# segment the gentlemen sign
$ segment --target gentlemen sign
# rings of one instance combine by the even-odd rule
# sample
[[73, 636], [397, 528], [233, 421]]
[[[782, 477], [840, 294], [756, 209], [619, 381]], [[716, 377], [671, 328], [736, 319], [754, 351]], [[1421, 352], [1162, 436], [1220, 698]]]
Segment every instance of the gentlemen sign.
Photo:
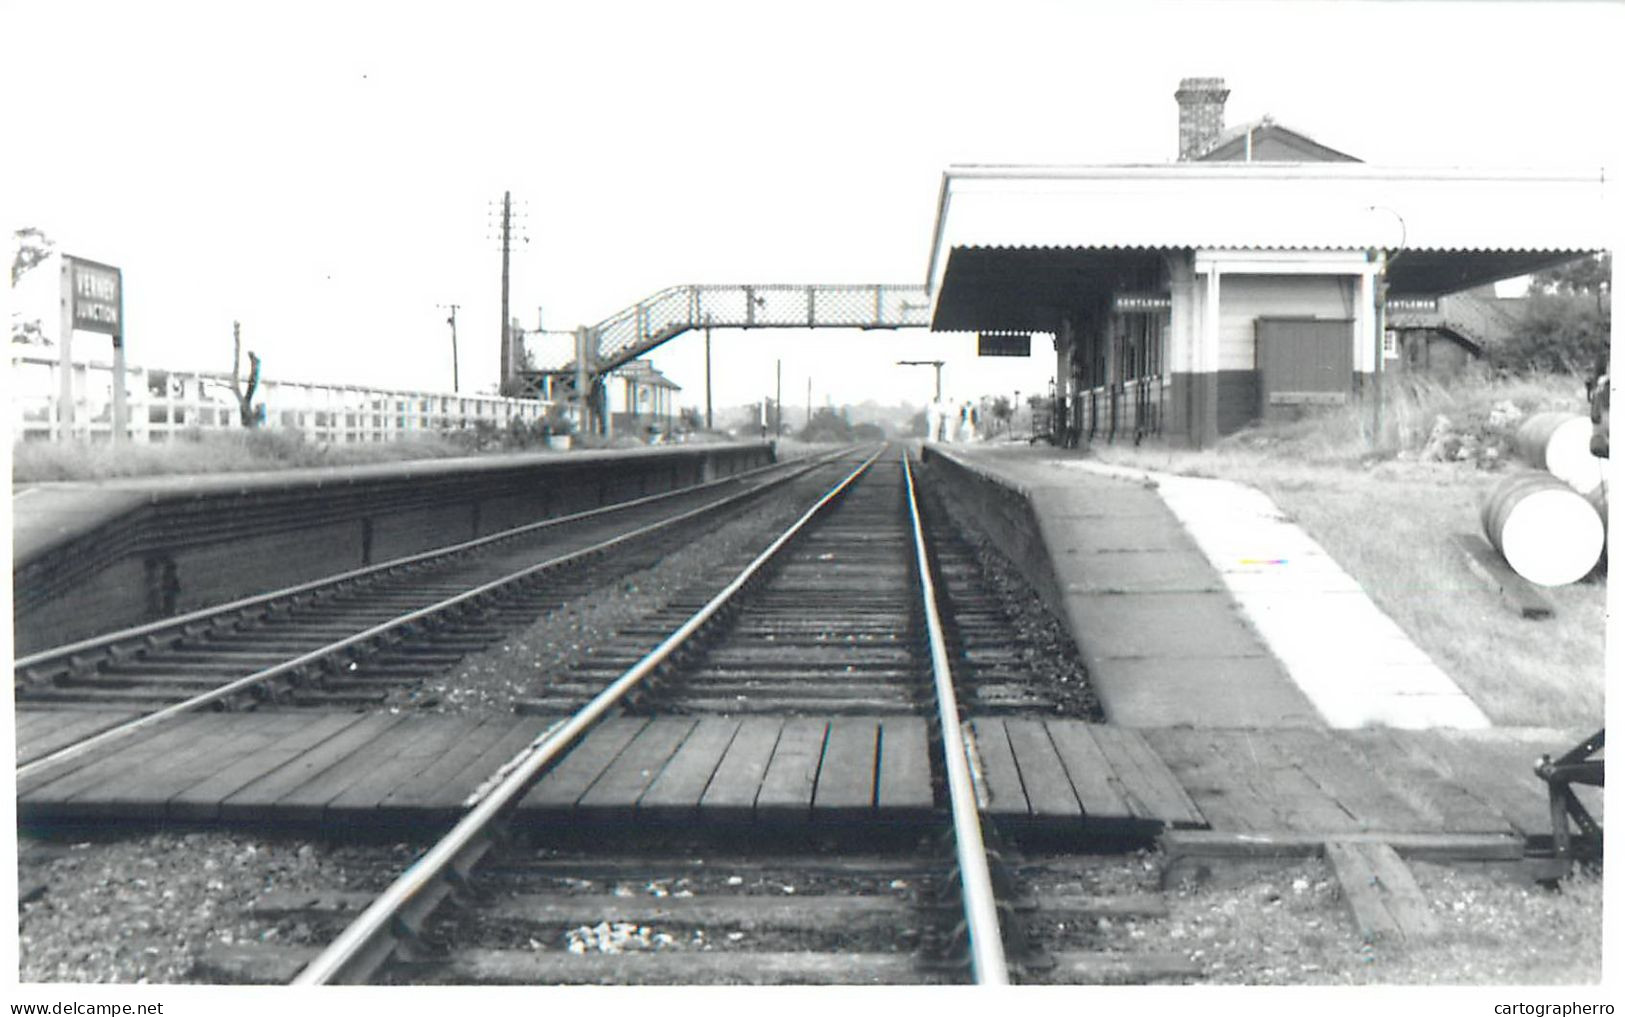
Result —
[[1136, 313], [1154, 313], [1171, 309], [1171, 295], [1163, 293], [1119, 293], [1112, 294], [1112, 311], [1119, 314]]
[[115, 344], [122, 342], [121, 308], [122, 302], [120, 269], [76, 258], [68, 258], [70, 269], [70, 282], [72, 305], [72, 325], [77, 329], [113, 335]]
[[1031, 333], [978, 333], [978, 356], [1030, 357]]

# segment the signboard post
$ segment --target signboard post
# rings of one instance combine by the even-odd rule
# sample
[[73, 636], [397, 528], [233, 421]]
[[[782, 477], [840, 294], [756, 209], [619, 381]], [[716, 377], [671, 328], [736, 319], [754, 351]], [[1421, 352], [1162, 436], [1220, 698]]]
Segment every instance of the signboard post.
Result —
[[62, 327], [60, 339], [61, 389], [59, 396], [59, 434], [65, 438], [74, 428], [74, 387], [72, 378], [71, 337], [75, 329], [106, 334], [112, 337], [113, 359], [111, 438], [116, 445], [126, 440], [128, 423], [126, 403], [122, 274], [120, 269], [63, 254], [62, 259]]

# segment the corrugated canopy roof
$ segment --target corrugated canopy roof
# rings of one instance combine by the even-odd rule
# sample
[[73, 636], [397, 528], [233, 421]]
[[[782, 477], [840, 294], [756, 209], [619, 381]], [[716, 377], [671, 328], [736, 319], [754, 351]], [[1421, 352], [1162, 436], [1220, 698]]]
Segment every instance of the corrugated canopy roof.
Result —
[[953, 167], [944, 176], [927, 283], [938, 298], [950, 252], [957, 248], [1290, 249], [1510, 252], [1587, 252], [1608, 247], [1603, 172], [1400, 169], [1357, 163], [1187, 163], [1149, 166], [1009, 167]]

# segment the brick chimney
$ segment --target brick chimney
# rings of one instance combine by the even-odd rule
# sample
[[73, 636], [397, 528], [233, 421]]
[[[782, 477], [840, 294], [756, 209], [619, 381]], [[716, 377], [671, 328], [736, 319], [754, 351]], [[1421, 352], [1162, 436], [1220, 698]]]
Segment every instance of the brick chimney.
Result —
[[1211, 149], [1224, 129], [1224, 105], [1229, 93], [1222, 78], [1201, 78], [1192, 77], [1182, 79], [1175, 96], [1179, 106], [1179, 161], [1198, 159]]

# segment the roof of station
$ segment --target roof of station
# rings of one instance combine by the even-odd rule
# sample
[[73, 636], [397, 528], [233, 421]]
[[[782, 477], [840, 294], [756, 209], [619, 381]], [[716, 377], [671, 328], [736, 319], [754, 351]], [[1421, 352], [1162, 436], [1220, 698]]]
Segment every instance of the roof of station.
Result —
[[1386, 251], [1395, 262], [1389, 280], [1409, 292], [1447, 293], [1609, 247], [1609, 220], [1604, 213], [1605, 175], [1600, 169], [1587, 172], [1394, 168], [1358, 163], [1185, 163], [1119, 166], [954, 166], [944, 174], [928, 272], [935, 330], [1047, 327], [1056, 304], [1070, 294], [1111, 284], [1107, 277], [1130, 275], [1163, 252], [1177, 250]]

